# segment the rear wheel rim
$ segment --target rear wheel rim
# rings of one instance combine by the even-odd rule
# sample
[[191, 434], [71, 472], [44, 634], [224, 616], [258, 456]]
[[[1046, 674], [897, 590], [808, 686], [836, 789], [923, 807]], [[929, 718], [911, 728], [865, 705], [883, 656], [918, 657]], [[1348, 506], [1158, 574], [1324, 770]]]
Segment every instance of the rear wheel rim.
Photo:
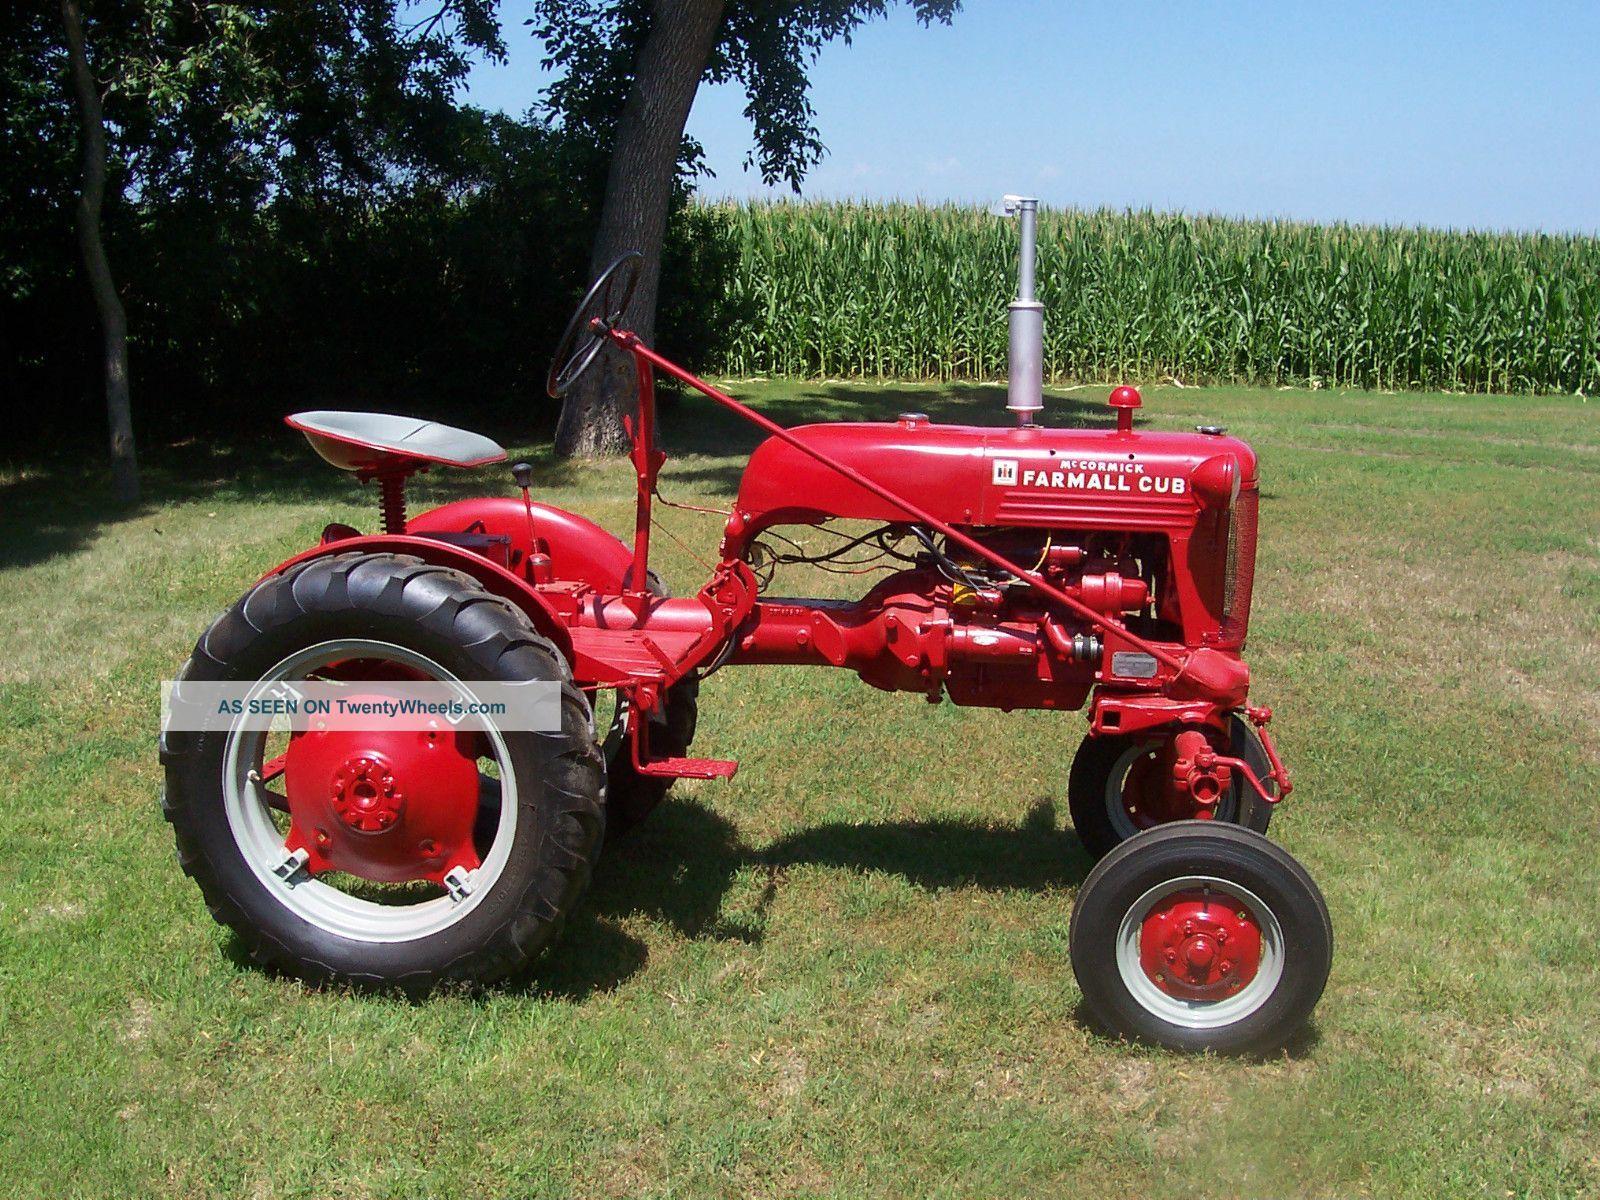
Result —
[[[463, 879], [465, 890], [408, 903], [380, 903], [357, 896], [296, 869], [285, 843], [285, 834], [272, 815], [272, 794], [259, 779], [268, 732], [233, 727], [227, 733], [222, 766], [223, 806], [231, 834], [245, 864], [270, 896], [290, 913], [322, 931], [346, 939], [371, 943], [406, 942], [440, 933], [464, 920], [490, 893], [509, 862], [518, 819], [517, 782], [503, 733], [489, 724], [480, 731], [499, 780], [501, 801], [493, 838], [480, 865]], [[436, 682], [459, 685], [460, 679], [430, 657], [392, 643], [359, 638], [330, 640], [312, 645], [286, 657], [262, 675], [249, 696], [265, 695], [273, 686], [305, 677], [320, 668], [347, 659], [379, 660], [419, 672]]]
[[[1277, 990], [1285, 971], [1286, 948], [1282, 927], [1275, 914], [1255, 893], [1236, 883], [1214, 876], [1192, 875], [1166, 880], [1142, 893], [1126, 910], [1116, 934], [1116, 967], [1124, 985], [1138, 1006], [1164, 1022], [1187, 1029], [1210, 1030], [1239, 1022], [1259, 1011]], [[1196, 990], [1168, 980], [1165, 987], [1150, 967], [1146, 931], [1175, 905], [1188, 903], [1194, 895], [1217, 897], [1220, 906], [1242, 912], [1259, 937], [1259, 949], [1248, 979], [1214, 999], [1198, 998]]]

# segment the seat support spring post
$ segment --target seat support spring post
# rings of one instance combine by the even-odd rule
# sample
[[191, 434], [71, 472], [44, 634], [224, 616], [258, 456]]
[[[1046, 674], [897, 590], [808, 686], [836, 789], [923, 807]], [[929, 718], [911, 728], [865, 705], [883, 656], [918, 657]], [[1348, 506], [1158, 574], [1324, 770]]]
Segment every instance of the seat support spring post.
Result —
[[378, 476], [382, 530], [386, 534], [405, 534], [407, 523], [405, 489], [406, 474], [402, 472], [385, 472]]

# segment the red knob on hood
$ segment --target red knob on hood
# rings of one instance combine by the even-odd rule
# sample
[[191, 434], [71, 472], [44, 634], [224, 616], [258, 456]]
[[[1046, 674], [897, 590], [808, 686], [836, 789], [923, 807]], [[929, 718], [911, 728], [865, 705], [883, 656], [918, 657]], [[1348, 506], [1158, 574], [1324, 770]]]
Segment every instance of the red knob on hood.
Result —
[[1126, 433], [1132, 431], [1133, 410], [1142, 406], [1142, 397], [1136, 388], [1124, 385], [1116, 388], [1110, 394], [1109, 405], [1117, 411], [1118, 431]]
[[1115, 408], [1139, 408], [1142, 404], [1142, 398], [1139, 390], [1131, 386], [1124, 385], [1116, 388], [1110, 393], [1109, 404]]

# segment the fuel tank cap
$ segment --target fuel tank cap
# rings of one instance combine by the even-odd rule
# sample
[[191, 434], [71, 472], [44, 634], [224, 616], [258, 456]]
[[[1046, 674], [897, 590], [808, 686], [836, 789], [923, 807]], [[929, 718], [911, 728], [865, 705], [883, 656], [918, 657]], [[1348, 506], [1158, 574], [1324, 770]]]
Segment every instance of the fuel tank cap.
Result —
[[898, 415], [897, 421], [904, 427], [913, 428], [929, 424], [929, 419], [926, 414], [919, 412], [903, 412]]
[[1213, 425], [1203, 424], [1195, 426], [1196, 432], [1201, 434], [1215, 436], [1223, 435], [1226, 431], [1226, 427], [1221, 425]]

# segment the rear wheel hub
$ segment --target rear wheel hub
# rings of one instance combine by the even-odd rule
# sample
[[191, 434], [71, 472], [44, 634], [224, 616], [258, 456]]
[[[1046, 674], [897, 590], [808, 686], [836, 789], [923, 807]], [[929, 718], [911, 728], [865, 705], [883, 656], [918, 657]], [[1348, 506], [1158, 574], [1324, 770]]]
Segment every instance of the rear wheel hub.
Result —
[[452, 870], [472, 871], [481, 864], [472, 839], [480, 788], [475, 736], [435, 727], [427, 730], [342, 731], [314, 730], [293, 734], [285, 756], [285, 788], [291, 821], [285, 849], [307, 852], [306, 868], [313, 874], [334, 869], [376, 882], [429, 881], [443, 885]]
[[397, 788], [392, 770], [386, 761], [376, 756], [358, 755], [347, 760], [334, 774], [331, 789], [332, 806], [345, 825], [359, 833], [380, 833], [394, 825], [402, 813], [404, 796]]

